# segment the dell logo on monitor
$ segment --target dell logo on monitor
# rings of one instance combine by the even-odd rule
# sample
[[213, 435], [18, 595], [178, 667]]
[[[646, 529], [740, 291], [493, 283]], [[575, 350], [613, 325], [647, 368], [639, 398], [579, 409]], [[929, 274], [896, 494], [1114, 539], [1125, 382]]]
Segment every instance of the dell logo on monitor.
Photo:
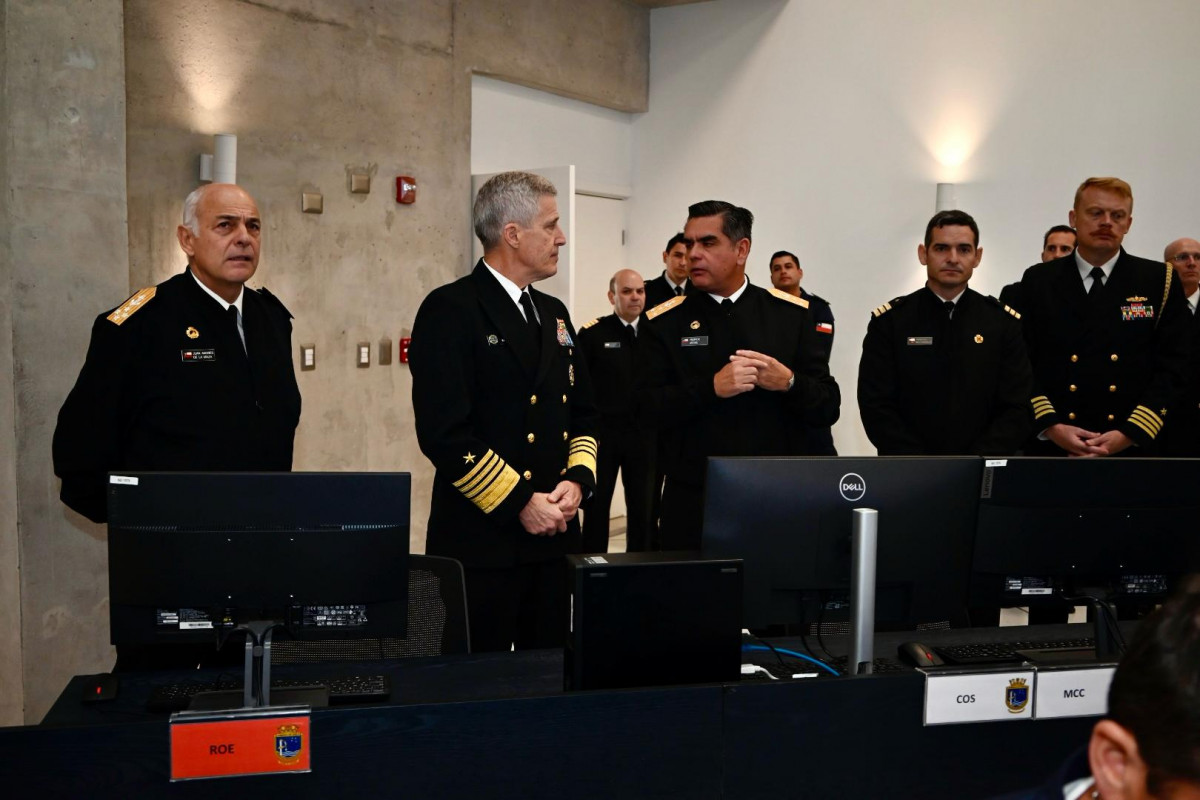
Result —
[[848, 501], [854, 502], [862, 499], [865, 494], [866, 489], [865, 480], [857, 474], [853, 473], [848, 473], [841, 478], [839, 484], [839, 489], [842, 497]]

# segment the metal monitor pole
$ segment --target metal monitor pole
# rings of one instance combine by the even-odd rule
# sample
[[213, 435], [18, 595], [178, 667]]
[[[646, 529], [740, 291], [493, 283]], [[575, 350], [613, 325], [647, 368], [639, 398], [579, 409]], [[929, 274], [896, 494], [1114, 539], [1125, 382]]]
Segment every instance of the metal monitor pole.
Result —
[[851, 639], [847, 670], [850, 675], [872, 674], [873, 670], [874, 614], [876, 578], [878, 510], [866, 508], [855, 508], [852, 513], [851, 618]]

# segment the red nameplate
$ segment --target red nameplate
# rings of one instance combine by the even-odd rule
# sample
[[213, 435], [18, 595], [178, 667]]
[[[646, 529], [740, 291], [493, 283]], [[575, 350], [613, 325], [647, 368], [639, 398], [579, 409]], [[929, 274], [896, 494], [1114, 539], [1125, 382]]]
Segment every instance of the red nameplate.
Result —
[[238, 716], [238, 712], [223, 712], [217, 720], [212, 714], [200, 714], [193, 720], [184, 714], [173, 715], [170, 727], [171, 781], [286, 772], [307, 772], [311, 770], [310, 716], [291, 707], [286, 713], [272, 716], [259, 712], [252, 716]]

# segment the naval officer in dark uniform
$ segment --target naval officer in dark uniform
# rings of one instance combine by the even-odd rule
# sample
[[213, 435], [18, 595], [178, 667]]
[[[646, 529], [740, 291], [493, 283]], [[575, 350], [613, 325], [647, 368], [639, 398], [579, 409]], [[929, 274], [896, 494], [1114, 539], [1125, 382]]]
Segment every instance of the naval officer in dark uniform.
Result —
[[1171, 242], [1164, 250], [1164, 260], [1171, 264], [1178, 275], [1184, 292], [1190, 352], [1187, 382], [1175, 409], [1163, 428], [1162, 455], [1174, 457], [1200, 457], [1200, 312], [1200, 240], [1182, 238]]
[[681, 433], [660, 456], [666, 460], [660, 531], [664, 550], [698, 549], [702, 524], [703, 488], [707, 456], [806, 455], [802, 425], [830, 426], [838, 419], [841, 394], [827, 367], [806, 302], [788, 294], [751, 285], [745, 277], [753, 217], [748, 210], [717, 200], [691, 205], [685, 232], [689, 250], [689, 272], [694, 288], [691, 294], [675, 298], [650, 310], [644, 378], [646, 406], [653, 419], [663, 422], [677, 417]]
[[586, 363], [578, 350], [576, 331], [561, 300], [533, 289], [532, 284], [556, 273], [559, 248], [564, 244], [553, 184], [537, 175], [511, 171], [492, 177], [480, 190], [474, 203], [474, 228], [486, 251], [470, 275], [432, 291], [417, 310], [410, 353], [416, 430], [421, 449], [435, 466], [426, 550], [430, 554], [454, 557], [464, 564], [472, 650], [483, 651], [551, 647], [562, 645], [566, 627], [565, 554], [579, 551], [578, 506], [595, 489], [597, 460], [596, 415]]
[[1032, 378], [1017, 312], [969, 288], [968, 283], [982, 256], [976, 221], [963, 211], [940, 211], [928, 223], [923, 244], [918, 245], [917, 257], [927, 270], [926, 286], [910, 295], [899, 297], [876, 309], [865, 336], [859, 370], [858, 399], [864, 429], [880, 455], [1012, 455], [1028, 436], [1032, 422], [1028, 407]]
[[584, 512], [582, 553], [602, 553], [607, 551], [609, 539], [609, 517], [618, 471], [621, 475], [626, 507], [626, 551], [631, 552], [648, 551], [651, 539], [651, 513], [657, 431], [636, 406], [635, 383], [642, 351], [639, 333], [645, 298], [644, 281], [635, 270], [620, 270], [610, 280], [608, 298], [614, 309], [614, 313], [585, 323], [579, 333], [579, 345], [588, 365], [600, 415], [598, 439], [599, 451], [596, 494], [587, 505]]
[[[255, 202], [241, 187], [211, 183], [189, 194], [176, 235], [189, 263], [185, 271], [156, 286], [142, 289], [117, 308], [96, 318], [86, 359], [76, 383], [60, 411], [53, 441], [54, 469], [62, 481], [61, 498], [66, 505], [98, 523], [106, 520], [107, 473], [116, 471], [289, 471], [292, 464], [293, 442], [302, 404], [293, 369], [290, 313], [267, 289], [254, 290], [244, 285], [256, 272], [260, 250], [261, 221]], [[118, 645], [116, 671], [242, 663], [242, 643], [236, 642], [217, 653], [212, 645]]]
[[687, 294], [690, 290], [692, 285], [688, 277], [687, 264], [688, 264], [687, 251], [683, 233], [677, 233], [671, 237], [662, 255], [664, 266], [662, 275], [645, 282], [646, 300], [646, 308], [651, 308], [676, 296]]
[[1132, 222], [1133, 195], [1128, 183], [1116, 178], [1090, 178], [1078, 188], [1069, 218], [1078, 235], [1075, 253], [1027, 268], [1021, 281], [1022, 321], [1034, 375], [1032, 406], [1036, 438], [1027, 449], [1031, 455], [1157, 455], [1157, 438], [1187, 379], [1188, 351], [1187, 311], [1181, 284], [1171, 265], [1131, 256], [1120, 245]]
[[294, 437], [302, 403], [293, 370], [290, 313], [272, 293], [243, 286], [255, 273], [259, 257], [261, 223], [255, 201], [240, 187], [210, 183], [188, 196], [177, 235], [188, 260], [187, 270], [156, 286], [142, 289], [117, 308], [96, 318], [85, 363], [59, 414], [53, 441], [54, 472], [62, 479], [61, 498], [70, 507], [98, 523], [106, 520], [107, 473], [116, 470], [171, 471], [286, 471], [291, 469]]

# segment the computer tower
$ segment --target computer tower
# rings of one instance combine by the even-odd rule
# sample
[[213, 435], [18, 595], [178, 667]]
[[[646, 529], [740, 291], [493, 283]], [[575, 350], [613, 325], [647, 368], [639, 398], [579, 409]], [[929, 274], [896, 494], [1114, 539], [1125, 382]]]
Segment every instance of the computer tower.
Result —
[[565, 689], [570, 690], [608, 689], [661, 685], [737, 681], [740, 677], [742, 613], [742, 560], [705, 558], [696, 553], [616, 553], [570, 556], [568, 573], [571, 608], [565, 652]]

